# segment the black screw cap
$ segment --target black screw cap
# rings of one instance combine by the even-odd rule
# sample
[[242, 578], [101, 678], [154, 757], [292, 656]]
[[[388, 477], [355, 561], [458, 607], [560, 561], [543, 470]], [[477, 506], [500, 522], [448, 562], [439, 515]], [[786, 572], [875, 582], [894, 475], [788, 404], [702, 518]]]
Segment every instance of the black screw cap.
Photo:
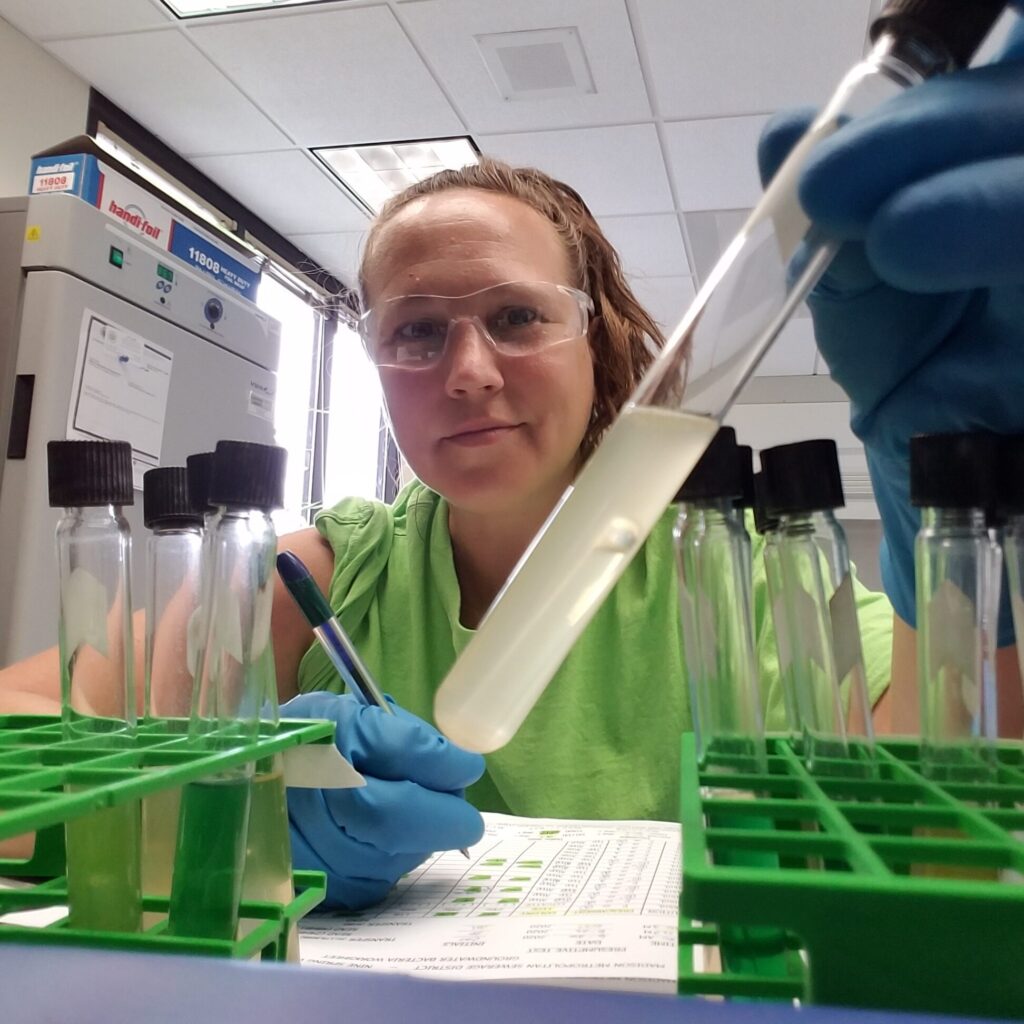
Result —
[[1008, 515], [1024, 514], [1024, 435], [1000, 437], [999, 449], [997, 486], [999, 510]]
[[763, 536], [767, 532], [776, 530], [779, 525], [779, 520], [772, 509], [765, 503], [765, 488], [763, 472], [754, 474], [753, 481], [753, 486], [755, 498], [753, 505], [754, 522], [757, 533]]
[[47, 442], [49, 504], [52, 508], [93, 507], [107, 505], [133, 505], [132, 447], [127, 441], [60, 440]]
[[916, 435], [910, 439], [910, 494], [912, 504], [917, 507], [964, 509], [969, 508], [989, 509], [995, 506], [999, 443], [995, 434], [979, 433]]
[[891, 0], [871, 26], [871, 37], [873, 41], [886, 32], [896, 35], [921, 39], [932, 47], [944, 49], [958, 68], [965, 68], [1007, 5], [1007, 0]]
[[763, 490], [765, 506], [779, 515], [805, 513], [840, 508], [845, 504], [836, 445], [832, 439], [816, 439], [773, 447], [761, 451]]
[[742, 461], [734, 429], [730, 427], [721, 427], [696, 465], [673, 499], [674, 503], [741, 498], [744, 492]]
[[187, 457], [186, 462], [189, 495], [194, 511], [201, 515], [214, 511], [216, 507], [209, 502], [210, 481], [212, 476], [215, 452], [205, 452], [191, 455]]
[[268, 512], [283, 506], [284, 482], [287, 453], [284, 448], [245, 441], [226, 440], [217, 442], [208, 498], [210, 504], [244, 508], [253, 508]]
[[201, 525], [202, 517], [193, 507], [189, 497], [188, 473], [185, 467], [161, 467], [147, 471], [143, 478], [143, 509], [145, 526], [151, 529]]

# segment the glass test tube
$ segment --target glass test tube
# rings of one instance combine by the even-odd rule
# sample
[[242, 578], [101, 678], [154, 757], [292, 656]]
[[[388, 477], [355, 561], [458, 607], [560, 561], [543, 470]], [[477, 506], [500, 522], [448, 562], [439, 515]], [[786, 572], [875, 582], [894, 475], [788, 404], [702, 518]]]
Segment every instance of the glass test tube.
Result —
[[[804, 726], [804, 756], [812, 770], [862, 773], [870, 770], [874, 752], [872, 719], [846, 537], [832, 510], [844, 504], [836, 446], [832, 440], [814, 440], [764, 449], [761, 458], [766, 503], [779, 515], [779, 552], [784, 612], [790, 623], [788, 632], [798, 715]], [[849, 738], [860, 741], [851, 749]]]
[[1006, 525], [1006, 516], [1001, 508], [991, 506], [986, 512], [986, 527], [988, 539], [982, 620], [982, 672], [983, 706], [992, 709], [992, 713], [983, 715], [982, 728], [988, 743], [994, 746], [998, 739], [997, 727], [999, 714], [998, 699], [997, 655], [999, 639], [999, 612], [1003, 588], [1005, 558], [1004, 553], [1004, 537]]
[[[202, 518], [190, 501], [187, 473], [185, 467], [162, 467], [148, 471], [143, 478], [144, 523], [151, 531], [147, 546], [149, 595], [146, 605], [145, 685], [145, 719], [179, 719], [174, 728], [185, 732], [190, 714], [200, 641], [197, 630], [201, 572]], [[182, 788], [176, 787], [149, 795], [142, 802], [142, 882], [145, 895], [168, 898], [170, 894]]]
[[[281, 448], [238, 441], [221, 441], [216, 450], [208, 500], [220, 508], [209, 549], [210, 557], [206, 634], [190, 735], [195, 742], [215, 750], [255, 741], [259, 734], [261, 712], [270, 689], [274, 663], [271, 630], [276, 537], [269, 511], [282, 505], [285, 453]], [[168, 924], [170, 934], [233, 940], [236, 935], [249, 826], [254, 767], [251, 763], [187, 785], [183, 793]]]
[[[243, 902], [269, 902], [286, 905], [294, 898], [291, 851], [283, 757], [278, 754], [257, 762], [251, 784], [251, 805], [245, 852], [241, 898]], [[267, 680], [275, 684], [273, 693], [268, 693], [264, 706], [264, 727], [275, 728], [279, 720], [276, 683], [272, 668]], [[286, 937], [286, 959], [297, 963], [299, 952], [298, 926], [293, 926]], [[240, 937], [261, 922], [242, 922], [239, 931]]]
[[748, 445], [736, 445], [736, 451], [739, 465], [741, 493], [733, 502], [736, 517], [743, 529], [742, 534], [744, 556], [746, 561], [746, 576], [750, 583], [748, 590], [751, 604], [750, 615], [753, 624], [753, 559], [751, 539], [746, 525], [746, 512], [753, 509], [755, 503], [753, 457], [753, 448]]
[[765, 505], [763, 475], [759, 473], [754, 476], [755, 501], [753, 508], [755, 529], [763, 538], [762, 557], [764, 566], [767, 592], [773, 631], [775, 636], [784, 714], [783, 732], [792, 740], [798, 740], [802, 735], [803, 726], [796, 695], [796, 682], [793, 661], [793, 651], [796, 645], [794, 624], [788, 612], [783, 584], [781, 555], [779, 549], [779, 519]]
[[[765, 773], [767, 764], [758, 668], [754, 645], [750, 539], [743, 522], [741, 506], [752, 498], [752, 451], [737, 445], [732, 427], [722, 427], [675, 498], [681, 507], [674, 532], [685, 655], [699, 761], [722, 776], [732, 772]], [[772, 927], [728, 925], [719, 927], [719, 946], [725, 968], [733, 972], [751, 972], [766, 976], [784, 976], [788, 969], [785, 933]], [[710, 797], [752, 800], [752, 814], [734, 811], [708, 813], [707, 827], [745, 831], [772, 829], [771, 819], [758, 814], [757, 793], [746, 785], [730, 788], [720, 783], [706, 793]], [[773, 852], [728, 848], [714, 851], [714, 862], [728, 866], [778, 870], [778, 855]]]
[[[64, 738], [81, 741], [98, 750], [131, 747], [135, 739], [136, 719], [130, 559], [130, 529], [121, 508], [133, 503], [131, 447], [127, 442], [95, 441], [53, 441], [48, 444], [49, 504], [65, 509], [56, 529], [59, 588], [58, 648], [60, 664]], [[121, 804], [69, 821], [66, 826], [67, 876], [70, 926], [89, 930], [135, 932], [141, 925], [140, 852], [140, 812], [138, 800]]]
[[910, 444], [911, 502], [921, 509], [921, 526], [915, 545], [917, 649], [922, 768], [925, 774], [938, 780], [966, 781], [991, 779], [995, 770], [994, 686], [985, 686], [985, 633], [993, 618], [993, 590], [1000, 584], [993, 572], [992, 548], [984, 513], [993, 503], [997, 447], [995, 436], [982, 434], [947, 434], [912, 437]]
[[846, 75], [818, 118], [791, 152], [593, 455], [542, 527], [435, 696], [435, 718], [442, 730], [459, 745], [484, 753], [499, 749], [514, 735], [567, 654], [712, 439], [720, 421], [778, 333], [831, 261], [837, 247], [816, 236], [797, 199], [797, 183], [811, 149], [847, 121], [932, 75], [966, 65], [1005, 5], [1005, 0], [978, 0], [961, 6], [917, 0], [908, 14], [905, 0], [892, 0], [872, 27], [873, 51]]
[[[286, 906], [294, 897], [291, 851], [283, 755], [277, 754], [257, 762], [254, 769], [241, 898], [243, 902], [270, 902]], [[265, 691], [261, 709], [262, 731], [275, 730], [281, 720], [274, 661], [270, 656], [261, 672]], [[293, 963], [299, 961], [299, 938], [297, 925], [293, 925], [284, 939], [286, 945], [285, 958]], [[262, 922], [243, 922], [238, 926], [240, 938]]]
[[999, 456], [999, 505], [1007, 518], [1003, 532], [1003, 545], [1009, 589], [1009, 596], [1014, 628], [1021, 679], [1024, 680], [1024, 435], [1002, 438]]
[[691, 710], [701, 763], [709, 760], [745, 771], [765, 770], [764, 732], [751, 617], [749, 538], [733, 504], [742, 494], [741, 462], [732, 428], [723, 427], [676, 496], [681, 508], [674, 532], [685, 657], [691, 696]]
[[215, 452], [204, 452], [187, 456], [186, 463], [187, 478], [190, 500], [193, 506], [202, 515], [203, 537], [200, 554], [200, 587], [199, 600], [191, 630], [197, 641], [195, 659], [197, 679], [193, 689], [190, 717], [193, 730], [198, 720], [198, 703], [200, 691], [198, 684], [198, 673], [202, 665], [203, 647], [206, 641], [208, 629], [208, 611], [210, 604], [212, 583], [211, 576], [213, 559], [212, 548], [216, 526], [221, 509], [208, 501], [215, 457]]

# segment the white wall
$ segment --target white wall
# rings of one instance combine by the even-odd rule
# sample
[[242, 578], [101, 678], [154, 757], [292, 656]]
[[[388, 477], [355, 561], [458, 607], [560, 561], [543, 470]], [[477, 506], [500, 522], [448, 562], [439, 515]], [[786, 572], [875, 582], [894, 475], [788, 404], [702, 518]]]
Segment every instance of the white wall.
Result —
[[[786, 398], [776, 397], [768, 401], [739, 401], [730, 411], [723, 422], [735, 428], [739, 443], [752, 445], [756, 455], [762, 448], [815, 438], [830, 438], [836, 442], [847, 505], [836, 513], [840, 519], [862, 520], [877, 519], [878, 513], [871, 489], [863, 447], [849, 427], [849, 402], [827, 378], [809, 377], [763, 378], [767, 381], [788, 382], [792, 393]], [[840, 400], [812, 400], [821, 389], [822, 380], [836, 392]], [[799, 394], [799, 382], [808, 382], [808, 394]]]
[[29, 161], [32, 154], [85, 131], [88, 102], [89, 85], [0, 17], [0, 197], [25, 194], [28, 179]]
[[881, 522], [877, 520], [855, 520], [847, 519], [842, 523], [847, 537], [851, 561], [855, 564], [859, 580], [871, 590], [879, 591], [883, 590], [879, 562], [879, 548], [882, 537]]

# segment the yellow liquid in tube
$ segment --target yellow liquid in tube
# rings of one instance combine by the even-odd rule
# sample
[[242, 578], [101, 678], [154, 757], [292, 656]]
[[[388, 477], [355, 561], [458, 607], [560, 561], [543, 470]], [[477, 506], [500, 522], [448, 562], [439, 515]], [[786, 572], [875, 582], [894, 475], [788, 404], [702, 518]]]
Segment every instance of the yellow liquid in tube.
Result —
[[610, 429], [574, 484], [522, 559], [476, 633], [440, 687], [435, 698], [435, 720], [443, 732], [458, 745], [483, 754], [500, 748], [512, 738], [604, 598], [614, 585], [718, 430], [715, 419], [651, 406], [628, 406]]

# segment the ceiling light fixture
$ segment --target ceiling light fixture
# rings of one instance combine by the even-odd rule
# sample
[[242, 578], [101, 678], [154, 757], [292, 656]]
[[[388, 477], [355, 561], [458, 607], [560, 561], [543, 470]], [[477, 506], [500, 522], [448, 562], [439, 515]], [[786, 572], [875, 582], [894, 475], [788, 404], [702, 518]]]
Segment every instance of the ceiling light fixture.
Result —
[[329, 0], [163, 0], [164, 4], [180, 19], [185, 19], [290, 6], [308, 5], [329, 2]]
[[415, 183], [445, 169], [456, 169], [478, 163], [479, 152], [469, 136], [434, 140], [421, 140], [381, 144], [318, 148], [311, 150], [371, 214], [376, 214], [387, 199]]

